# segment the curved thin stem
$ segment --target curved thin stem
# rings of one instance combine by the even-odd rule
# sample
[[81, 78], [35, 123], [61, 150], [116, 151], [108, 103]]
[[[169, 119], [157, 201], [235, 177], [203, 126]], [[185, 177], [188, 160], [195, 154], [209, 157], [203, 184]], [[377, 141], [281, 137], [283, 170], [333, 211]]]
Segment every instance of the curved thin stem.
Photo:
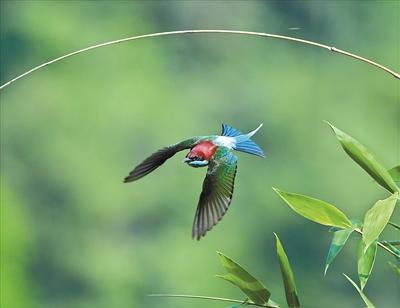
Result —
[[64, 55], [44, 63], [33, 68], [14, 78], [0, 86], [0, 91], [12, 83], [32, 73], [49, 65], [69, 57], [94, 49], [120, 43], [140, 39], [154, 37], [185, 34], [208, 33], [222, 33], [229, 34], [250, 35], [277, 39], [295, 42], [310, 45], [321, 48], [350, 57], [369, 64], [382, 70], [390, 74], [395, 78], [400, 79], [400, 74], [384, 66], [366, 58], [357, 55], [337, 48], [335, 47], [303, 39], [280, 35], [258, 32], [234, 30], [201, 30], [185, 30], [162, 32], [129, 37], [106, 42], [87, 47]]
[[160, 297], [181, 298], [202, 299], [220, 301], [244, 304], [256, 306], [261, 307], [265, 307], [276, 308], [275, 306], [261, 305], [257, 304], [253, 302], [248, 302], [241, 300], [232, 299], [216, 297], [207, 296], [193, 295], [189, 295], [169, 294], [150, 294], [147, 296], [152, 297]]
[[397, 224], [393, 222], [389, 221], [388, 224], [395, 228], [400, 230], [400, 225]]
[[391, 240], [387, 241], [381, 241], [379, 242], [383, 244], [383, 245], [387, 244], [395, 246], [400, 246], [400, 241], [396, 240]]

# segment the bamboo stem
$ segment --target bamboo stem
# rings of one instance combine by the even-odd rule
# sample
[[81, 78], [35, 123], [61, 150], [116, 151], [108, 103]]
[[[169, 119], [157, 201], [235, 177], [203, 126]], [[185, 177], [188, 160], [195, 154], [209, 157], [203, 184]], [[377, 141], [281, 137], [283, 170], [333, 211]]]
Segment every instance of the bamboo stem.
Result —
[[224, 298], [207, 296], [194, 295], [190, 295], [170, 294], [150, 294], [147, 296], [152, 297], [161, 297], [180, 298], [201, 299], [211, 300], [228, 302], [237, 303], [262, 307], [276, 308], [276, 306], [262, 305], [260, 305], [250, 301], [246, 301], [233, 299]]
[[367, 63], [384, 71], [390, 74], [395, 78], [400, 79], [400, 74], [384, 66], [366, 58], [357, 55], [340, 49], [335, 47], [311, 41], [293, 37], [260, 32], [233, 30], [206, 30], [184, 30], [154, 33], [129, 37], [110, 41], [91, 46], [66, 54], [37, 66], [12, 79], [0, 86], [0, 90], [1, 90], [18, 80], [28, 75], [49, 65], [62, 60], [81, 53], [98, 48], [121, 43], [134, 40], [154, 37], [174, 35], [187, 34], [210, 33], [238, 34], [239, 35], [248, 35], [271, 38], [283, 40], [305, 44], [329, 50], [329, 51], [347, 56], [354, 59]]
[[387, 241], [381, 241], [379, 242], [383, 244], [383, 245], [387, 244], [395, 246], [400, 246], [400, 241], [396, 240], [391, 240]]

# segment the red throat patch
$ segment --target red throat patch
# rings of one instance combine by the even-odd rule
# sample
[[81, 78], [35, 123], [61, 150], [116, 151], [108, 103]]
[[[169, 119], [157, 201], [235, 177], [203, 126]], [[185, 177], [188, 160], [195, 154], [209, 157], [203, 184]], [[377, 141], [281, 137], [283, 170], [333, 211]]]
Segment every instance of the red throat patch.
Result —
[[205, 141], [198, 144], [192, 148], [188, 155], [189, 158], [194, 157], [200, 157], [204, 159], [205, 160], [210, 160], [216, 151], [218, 146], [214, 145], [211, 141]]

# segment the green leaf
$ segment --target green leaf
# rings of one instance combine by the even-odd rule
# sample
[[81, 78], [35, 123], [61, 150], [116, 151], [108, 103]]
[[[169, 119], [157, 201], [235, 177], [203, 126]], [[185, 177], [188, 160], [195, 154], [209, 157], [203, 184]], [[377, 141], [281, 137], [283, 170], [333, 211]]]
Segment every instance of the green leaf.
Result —
[[391, 262], [388, 262], [389, 265], [394, 271], [397, 275], [398, 276], [400, 277], [400, 267], [395, 264]]
[[383, 187], [392, 193], [399, 191], [399, 189], [391, 176], [387, 170], [378, 162], [370, 151], [363, 145], [358, 141], [349, 135], [348, 135], [328, 122], [326, 122], [333, 130], [336, 136], [346, 153], [378, 183]]
[[335, 231], [329, 249], [326, 261], [324, 275], [326, 275], [328, 268], [335, 258], [339, 253], [342, 249], [347, 241], [351, 233], [354, 231], [355, 227], [354, 226], [352, 227], [347, 229]]
[[296, 212], [306, 218], [317, 223], [324, 225], [342, 228], [346, 228], [351, 227], [351, 223], [344, 213], [342, 212], [334, 206], [328, 203], [321, 200], [298, 194], [286, 192], [273, 188], [278, 195]]
[[387, 224], [394, 210], [398, 197], [398, 193], [395, 193], [388, 198], [383, 200], [379, 200], [371, 209], [366, 212], [364, 220], [363, 234], [363, 238], [366, 248], [373, 242], [378, 239], [379, 236]]
[[360, 240], [358, 251], [358, 274], [360, 282], [361, 288], [361, 290], [363, 290], [367, 282], [372, 271], [372, 270], [375, 260], [377, 248], [377, 243], [376, 241], [371, 244], [367, 249], [364, 242], [365, 241]]
[[388, 171], [390, 175], [394, 181], [397, 185], [398, 187], [400, 184], [400, 165], [394, 167], [389, 170]]
[[277, 254], [279, 259], [280, 267], [284, 284], [285, 290], [286, 300], [289, 307], [300, 307], [300, 303], [298, 297], [293, 273], [288, 259], [280, 240], [278, 236], [274, 233], [276, 238]]
[[225, 275], [217, 275], [217, 277], [221, 278], [233, 284], [238, 287], [248, 296], [250, 300], [259, 305], [264, 305], [268, 304], [271, 293], [267, 290], [263, 284], [249, 273], [241, 266], [230, 258], [219, 252], [217, 252], [220, 258], [221, 263], [228, 273]]
[[354, 281], [345, 274], [343, 274], [346, 278], [354, 287], [358, 292], [361, 297], [366, 305], [370, 308], [375, 308], [375, 307], [372, 303], [363, 292], [357, 285]]

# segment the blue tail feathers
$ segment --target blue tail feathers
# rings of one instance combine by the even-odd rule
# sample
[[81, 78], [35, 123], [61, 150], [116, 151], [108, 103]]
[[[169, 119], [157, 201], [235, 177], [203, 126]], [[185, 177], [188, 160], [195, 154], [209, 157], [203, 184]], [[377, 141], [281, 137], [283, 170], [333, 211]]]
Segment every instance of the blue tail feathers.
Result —
[[249, 139], [248, 141], [241, 142], [236, 144], [235, 149], [236, 150], [241, 151], [246, 153], [255, 155], [260, 157], [265, 158], [265, 155], [262, 150], [256, 143]]
[[230, 126], [225, 124], [222, 124], [222, 136], [236, 137], [244, 134], [241, 133], [241, 132]]
[[265, 158], [265, 155], [260, 147], [254, 142], [250, 139], [262, 126], [262, 124], [257, 128], [251, 132], [247, 134], [243, 134], [239, 131], [223, 123], [222, 128], [222, 136], [226, 136], [233, 137], [236, 139], [236, 144], [234, 147], [235, 150], [239, 151]]

